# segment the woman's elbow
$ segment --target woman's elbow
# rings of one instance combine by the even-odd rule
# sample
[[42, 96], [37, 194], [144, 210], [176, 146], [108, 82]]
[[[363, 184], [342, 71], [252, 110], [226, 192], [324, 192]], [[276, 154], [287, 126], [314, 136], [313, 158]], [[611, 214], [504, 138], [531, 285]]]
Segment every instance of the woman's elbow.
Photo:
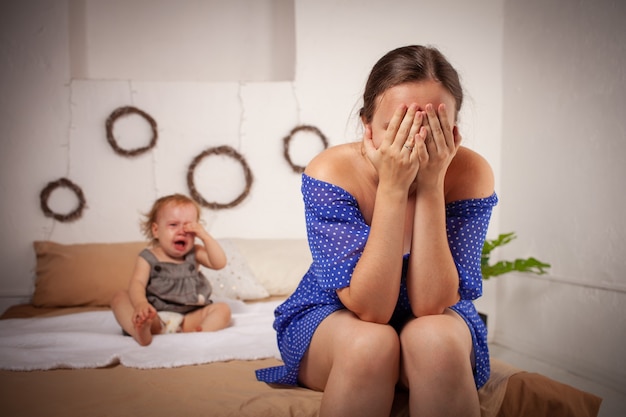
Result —
[[343, 305], [358, 318], [363, 321], [380, 324], [387, 324], [391, 319], [393, 313], [393, 309], [385, 308], [381, 306], [374, 306], [370, 303], [361, 305], [348, 297], [345, 296], [346, 291], [344, 291], [343, 297], [340, 297]]
[[431, 315], [438, 315], [444, 313], [445, 309], [440, 306], [432, 305], [425, 305], [421, 303], [415, 306], [412, 306], [411, 311], [412, 309], [412, 314], [416, 317], [421, 317]]
[[411, 308], [412, 312], [415, 317], [418, 317], [430, 315], [436, 315], [443, 314], [447, 308], [456, 304], [460, 299], [460, 298], [457, 292], [454, 297], [449, 297], [448, 299], [437, 302], [430, 302], [424, 301], [420, 302], [412, 303]]
[[363, 321], [368, 322], [379, 324], [388, 324], [391, 319], [392, 314], [386, 314], [374, 311], [368, 311], [360, 313], [353, 312], [359, 319]]

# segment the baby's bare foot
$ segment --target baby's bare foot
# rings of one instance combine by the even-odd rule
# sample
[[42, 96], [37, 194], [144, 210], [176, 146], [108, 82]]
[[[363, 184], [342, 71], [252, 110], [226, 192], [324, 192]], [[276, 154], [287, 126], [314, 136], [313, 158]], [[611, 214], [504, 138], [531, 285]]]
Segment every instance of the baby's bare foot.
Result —
[[150, 344], [152, 340], [152, 335], [153, 333], [151, 329], [154, 320], [154, 316], [143, 319], [139, 319], [134, 322], [135, 332], [135, 338], [138, 343], [143, 346], [146, 346]]

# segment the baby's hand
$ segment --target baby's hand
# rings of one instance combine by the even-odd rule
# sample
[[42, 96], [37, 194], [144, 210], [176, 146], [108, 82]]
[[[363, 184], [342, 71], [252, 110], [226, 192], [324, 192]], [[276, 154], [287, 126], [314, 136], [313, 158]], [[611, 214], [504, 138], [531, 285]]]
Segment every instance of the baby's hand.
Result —
[[155, 308], [150, 304], [146, 302], [136, 307], [133, 316], [132, 320], [135, 326], [139, 326], [143, 325], [146, 321], [150, 320], [155, 317], [157, 313]]
[[202, 239], [203, 237], [207, 235], [207, 233], [203, 226], [200, 223], [196, 222], [188, 222], [190, 223], [185, 223], [183, 226], [183, 231], [186, 233], [190, 233]]

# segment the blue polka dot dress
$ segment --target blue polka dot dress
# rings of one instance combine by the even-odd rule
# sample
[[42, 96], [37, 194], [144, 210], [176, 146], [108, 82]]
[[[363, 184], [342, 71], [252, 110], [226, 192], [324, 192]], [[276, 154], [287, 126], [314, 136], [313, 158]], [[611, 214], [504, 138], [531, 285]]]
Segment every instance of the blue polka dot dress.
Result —
[[[275, 310], [274, 328], [277, 332], [277, 339], [284, 365], [256, 370], [257, 380], [278, 384], [297, 385], [300, 361], [308, 348], [314, 332], [323, 319], [335, 311], [345, 308], [336, 293], [337, 289], [349, 286], [352, 273], [364, 249], [370, 229], [360, 211], [356, 200], [350, 193], [335, 185], [302, 174], [302, 188], [308, 237], [313, 262], [294, 293]], [[472, 301], [482, 295], [481, 253], [493, 207], [498, 203], [495, 193], [491, 197], [458, 201], [447, 204], [446, 209], [448, 240], [460, 278], [460, 301], [451, 308], [464, 318], [471, 332], [476, 360], [474, 375], [476, 385], [479, 389], [489, 378], [490, 369], [486, 327], [478, 315]], [[409, 254], [405, 254], [403, 274], [399, 297], [394, 314], [406, 316], [411, 313], [405, 278]]]

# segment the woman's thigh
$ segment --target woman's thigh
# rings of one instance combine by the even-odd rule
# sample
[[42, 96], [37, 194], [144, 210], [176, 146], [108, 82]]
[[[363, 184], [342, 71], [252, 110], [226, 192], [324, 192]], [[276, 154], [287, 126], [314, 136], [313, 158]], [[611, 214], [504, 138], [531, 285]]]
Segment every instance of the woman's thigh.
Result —
[[356, 364], [352, 368], [359, 368], [376, 371], [372, 363], [379, 364], [382, 368], [393, 367], [392, 372], [399, 372], [399, 340], [396, 331], [389, 325], [366, 322], [361, 320], [348, 310], [340, 310], [333, 313], [322, 321], [314, 333], [310, 345], [301, 362], [299, 377], [300, 383], [312, 389], [323, 391], [334, 367], [340, 366], [345, 369], [344, 375], [351, 370], [351, 364]]

